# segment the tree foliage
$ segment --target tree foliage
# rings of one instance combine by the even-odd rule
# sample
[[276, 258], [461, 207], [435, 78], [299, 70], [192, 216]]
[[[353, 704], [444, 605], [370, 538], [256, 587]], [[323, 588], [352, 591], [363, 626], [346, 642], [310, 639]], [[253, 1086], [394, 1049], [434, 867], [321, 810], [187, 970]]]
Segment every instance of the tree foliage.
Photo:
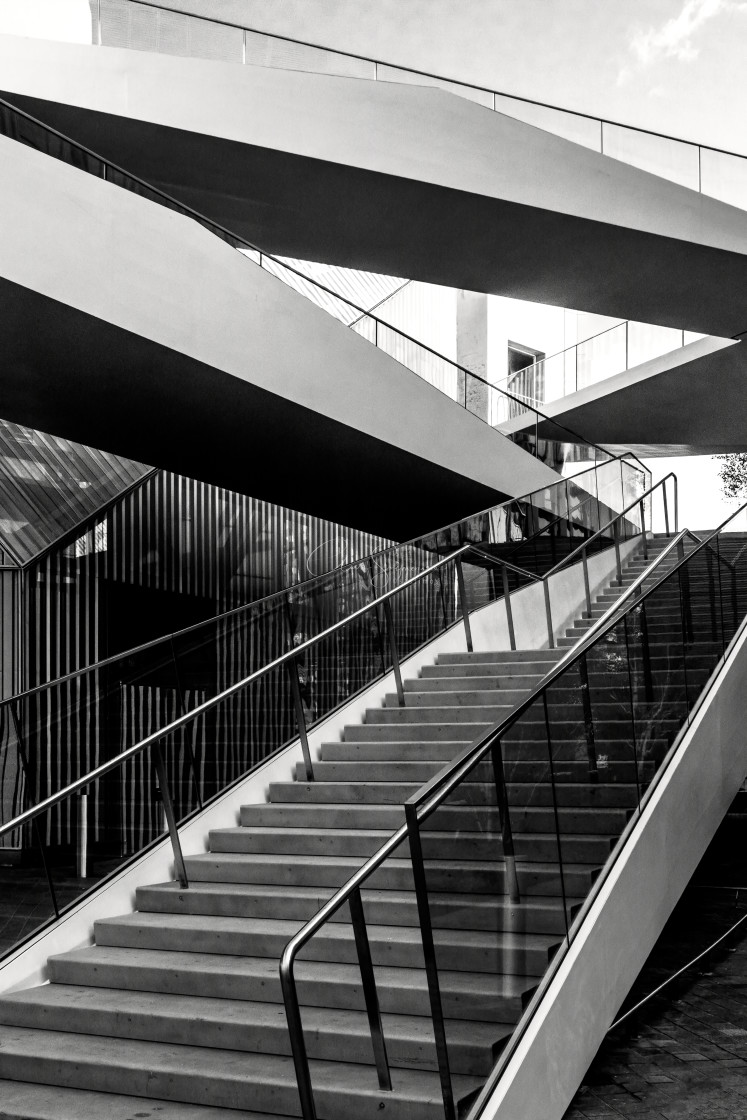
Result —
[[723, 491], [726, 497], [730, 498], [747, 497], [747, 453], [736, 453], [732, 454], [720, 455], [716, 457], [720, 461], [719, 474]]

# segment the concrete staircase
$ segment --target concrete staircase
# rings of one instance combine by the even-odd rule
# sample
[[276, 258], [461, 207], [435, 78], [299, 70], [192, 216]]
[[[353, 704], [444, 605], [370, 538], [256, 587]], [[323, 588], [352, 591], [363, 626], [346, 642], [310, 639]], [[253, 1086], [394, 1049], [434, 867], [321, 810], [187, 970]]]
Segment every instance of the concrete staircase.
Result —
[[[208, 853], [188, 858], [189, 890], [170, 882], [138, 889], [137, 912], [96, 922], [94, 945], [49, 958], [49, 984], [0, 997], [0, 1115], [9, 1118], [154, 1117], [193, 1120], [298, 1116], [299, 1104], [278, 977], [278, 957], [291, 936], [403, 821], [402, 802], [467, 744], [512, 710], [592, 622], [579, 618], [557, 649], [442, 655], [406, 686], [405, 707], [392, 695], [361, 724], [345, 728], [342, 742], [324, 743], [312, 784], [299, 771], [295, 781], [273, 784], [268, 804], [244, 806], [239, 826], [210, 832]], [[455, 1095], [464, 1102], [480, 1087], [565, 933], [566, 918], [581, 904], [637, 800], [629, 714], [621, 714], [616, 689], [619, 679], [600, 652], [589, 659], [595, 701], [610, 696], [596, 743], [606, 771], [604, 783], [590, 783], [577, 692], [557, 687], [551, 701], [566, 898], [562, 898], [545, 732], [528, 719], [505, 737], [504, 750], [522, 901], [513, 905], [506, 897], [500, 828], [487, 765], [476, 771], [455, 801], [440, 808], [424, 841]], [[320, 931], [298, 960], [297, 976], [318, 1115], [326, 1120], [369, 1120], [383, 1111], [394, 1120], [438, 1120], [442, 1110], [411, 868], [405, 846], [371, 878], [363, 894], [393, 1081], [393, 1094], [378, 1090], [347, 907]], [[680, 726], [682, 702], [674, 690], [672, 716], [637, 769], [644, 781]], [[591, 616], [600, 615], [620, 592], [612, 586], [597, 599]], [[625, 568], [623, 584], [628, 585], [646, 566], [638, 555]], [[666, 647], [668, 615], [654, 621]]]

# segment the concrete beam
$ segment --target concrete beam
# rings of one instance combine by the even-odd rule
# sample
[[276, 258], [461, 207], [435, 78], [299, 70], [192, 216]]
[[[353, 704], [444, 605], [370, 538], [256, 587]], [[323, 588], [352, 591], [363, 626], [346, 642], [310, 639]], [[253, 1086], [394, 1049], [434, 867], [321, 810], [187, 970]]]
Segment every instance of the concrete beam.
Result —
[[0, 40], [0, 81], [6, 96], [130, 170], [163, 187], [271, 251], [599, 313], [730, 337], [747, 329], [747, 213], [441, 90], [151, 54], [132, 50], [53, 43], [2, 36]]
[[7, 419], [400, 540], [558, 479], [556, 474], [407, 369], [188, 218], [0, 136], [0, 242], [0, 313], [2, 413]]

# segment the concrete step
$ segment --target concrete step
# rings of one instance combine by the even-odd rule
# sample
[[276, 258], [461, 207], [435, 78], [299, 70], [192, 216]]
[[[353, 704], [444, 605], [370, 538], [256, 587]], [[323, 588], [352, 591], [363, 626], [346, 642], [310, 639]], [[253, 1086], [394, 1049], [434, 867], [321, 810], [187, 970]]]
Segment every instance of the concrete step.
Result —
[[[288, 1057], [149, 1042], [10, 1027], [0, 1028], [0, 1077], [14, 1076], [23, 1080], [187, 1103], [197, 1102], [216, 1107], [291, 1114], [297, 1109], [297, 1086], [292, 1060]], [[330, 1120], [349, 1120], [352, 1113], [362, 1120], [379, 1118], [382, 1102], [394, 1120], [434, 1120], [434, 1104], [440, 1099], [438, 1075], [420, 1070], [399, 1070], [393, 1080], [394, 1093], [382, 1093], [373, 1070], [353, 1063], [312, 1061], [311, 1070], [318, 1110]], [[457, 1075], [454, 1088], [458, 1098], [474, 1090], [482, 1083], [477, 1079]]]
[[[340, 888], [363, 863], [363, 857], [337, 856], [321, 861], [315, 856], [294, 855], [290, 857], [252, 853], [204, 853], [184, 858], [190, 881], [231, 882], [258, 885], [310, 886]], [[430, 891], [489, 893], [503, 895], [506, 891], [505, 869], [496, 855], [490, 864], [475, 860], [428, 859], [428, 883]], [[553, 896], [561, 890], [556, 852], [550, 861], [518, 859], [517, 871], [522, 894]], [[411, 862], [404, 857], [392, 857], [374, 872], [368, 881], [369, 889], [414, 890]], [[593, 865], [564, 862], [563, 873], [566, 895], [584, 897], [598, 872]]]
[[[96, 946], [112, 946], [216, 955], [279, 959], [286, 945], [301, 927], [300, 921], [211, 915], [136, 913], [95, 922]], [[510, 931], [453, 930], [441, 928], [434, 931], [434, 942], [439, 968], [456, 971], [542, 976], [558, 943], [556, 936], [523, 932], [518, 935]], [[367, 923], [369, 943], [374, 964], [408, 968], [423, 967], [422, 937], [418, 928], [411, 926], [381, 926]], [[302, 955], [305, 960], [356, 965], [358, 959], [352, 928], [348, 923], [327, 923], [305, 947]]]
[[[424, 783], [444, 767], [438, 761], [405, 763], [398, 762], [315, 762], [315, 782], [306, 783], [302, 763], [295, 782], [272, 783], [269, 790], [270, 804], [392, 804], [400, 806]], [[625, 807], [634, 803], [635, 786], [617, 787], [581, 784], [564, 786], [558, 797], [560, 806]], [[472, 774], [449, 799], [449, 804], [495, 804], [495, 786], [489, 771], [483, 781], [480, 774]], [[511, 784], [509, 788], [509, 805], [552, 805], [552, 789], [548, 776], [544, 783]], [[242, 808], [240, 823], [247, 824], [251, 821], [253, 805]], [[408, 768], [400, 773], [401, 766]]]
[[[348, 855], [369, 858], [384, 844], [393, 829], [355, 828], [255, 827], [211, 831], [211, 852], [217, 855], [227, 853], [261, 854], [265, 853], [303, 855], [318, 858]], [[422, 834], [423, 855], [427, 860], [449, 859], [455, 862], [489, 860], [500, 857], [502, 842], [500, 834], [472, 832], [456, 835], [451, 832], [424, 830]], [[618, 833], [611, 832], [608, 836], [565, 834], [563, 840], [564, 858], [572, 862], [602, 865], [611, 851], [610, 838]], [[554, 829], [552, 833], [519, 833], [514, 838], [517, 859], [542, 862], [557, 856]], [[410, 849], [404, 840], [400, 850], [404, 859]]]
[[515, 650], [488, 652], [477, 652], [469, 653], [465, 652], [443, 653], [438, 655], [437, 662], [438, 666], [453, 665], [472, 665], [518, 663], [529, 661], [535, 661], [541, 664], [556, 661], [560, 656], [556, 650], [543, 649], [541, 650]]
[[[215, 998], [255, 1001], [283, 1006], [277, 959], [243, 957], [128, 948], [95, 946], [49, 958], [50, 979], [55, 983]], [[474, 974], [442, 970], [439, 975], [446, 1017], [492, 1023], [515, 1021], [537, 981], [509, 974]], [[358, 965], [298, 960], [294, 971], [301, 1006], [365, 1010]], [[395, 1014], [430, 1016], [425, 969], [382, 966], [375, 971], [381, 1012]]]
[[[190, 1046], [198, 1036], [201, 1047], [271, 1054], [290, 1054], [290, 1042], [284, 1008], [277, 1004], [58, 984], [51, 984], [0, 998], [0, 1025], [34, 1028], [43, 1021], [43, 1029]], [[304, 1010], [304, 1032], [308, 1057], [334, 1061], [343, 1054], [348, 1062], [371, 1065], [373, 1057], [368, 1019], [363, 1011], [311, 1007]], [[454, 1072], [485, 1077], [490, 1072], [493, 1048], [511, 1034], [514, 1025], [446, 1020], [450, 1060]], [[388, 1014], [382, 1017], [390, 1065], [436, 1070], [435, 1041], [429, 1018]]]
[[[279, 829], [388, 829], [391, 833], [404, 822], [403, 804], [345, 803], [297, 803], [248, 806], [242, 813], [241, 826], [248, 832], [257, 827]], [[426, 822], [424, 829], [430, 832], [429, 825], [433, 822], [439, 831], [480, 832], [485, 830], [500, 831], [500, 819], [496, 804], [495, 787], [483, 785], [481, 799], [471, 796], [468, 804], [462, 803], [461, 790], [438, 809], [431, 822]], [[558, 806], [558, 823], [562, 832], [579, 835], [618, 835], [627, 822], [627, 810], [619, 808], [596, 805], [592, 807], [574, 806]], [[515, 832], [545, 833], [555, 829], [554, 809], [550, 804], [543, 806], [510, 804], [511, 824]], [[210, 850], [222, 850], [222, 832], [215, 847], [210, 835]], [[419, 787], [413, 782], [410, 793], [414, 793]]]
[[[192, 882], [188, 890], [183, 890], [174, 882], [138, 888], [136, 899], [137, 909], [141, 912], [193, 914], [214, 914], [252, 918], [271, 917], [304, 921], [312, 917], [331, 896], [333, 888], [261, 886], [237, 883]], [[565, 929], [562, 902], [556, 897], [531, 896], [513, 904], [507, 897], [437, 892], [430, 897], [431, 919], [437, 928], [503, 930], [564, 935]], [[366, 919], [374, 924], [419, 926], [419, 921], [414, 891], [364, 889], [362, 895]], [[349, 921], [348, 907], [344, 906], [331, 917], [332, 922]], [[581, 899], [568, 899], [569, 913], [580, 905]]]
[[35, 1084], [18, 1080], [2, 1080], [0, 1082], [0, 1101], [2, 1105], [1, 1120], [103, 1120], [132, 1120], [136, 1117], [145, 1120], [291, 1120], [276, 1113], [272, 1114], [188, 1104], [184, 1102], [176, 1103], [133, 1096], [62, 1087], [56, 1084]]

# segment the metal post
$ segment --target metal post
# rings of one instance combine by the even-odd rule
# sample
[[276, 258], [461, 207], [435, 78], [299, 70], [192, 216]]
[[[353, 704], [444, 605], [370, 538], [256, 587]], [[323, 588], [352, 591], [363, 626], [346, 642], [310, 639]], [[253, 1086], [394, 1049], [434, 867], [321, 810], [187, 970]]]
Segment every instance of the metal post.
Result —
[[102, 32], [101, 9], [101, 0], [97, 0], [97, 45], [102, 46]]
[[455, 565], [456, 569], [457, 581], [462, 611], [462, 619], [464, 625], [467, 649], [469, 653], [473, 653], [473, 647], [470, 623], [466, 597], [465, 583], [462, 565], [461, 557], [457, 557]]
[[88, 850], [88, 797], [87, 790], [82, 790], [78, 797], [77, 832], [76, 871], [77, 877], [81, 879], [87, 878]]
[[507, 621], [510, 646], [510, 650], [516, 650], [516, 645], [515, 634], [512, 611], [508, 575], [508, 571], [505, 565], [503, 565], [502, 572], [502, 576], [504, 599], [506, 606]]
[[642, 654], [645, 700], [652, 701], [654, 696], [651, 658], [645, 600], [640, 605], [641, 616], [640, 617], [641, 624]]
[[627, 371], [630, 367], [629, 366], [629, 321], [626, 321], [625, 326], [625, 368]]
[[665, 532], [667, 537], [671, 536], [670, 529], [666, 482], [664, 482], [662, 486], [662, 493], [664, 510]]
[[445, 1120], [456, 1120], [457, 1116], [453, 1094], [437, 964], [436, 959], [422, 850], [416, 806], [406, 803], [405, 812], [417, 905], [434, 1033]]
[[569, 920], [567, 899], [565, 885], [560, 827], [552, 747], [552, 742], [547, 701], [547, 688], [542, 694], [549, 762], [557, 847], [561, 892], [566, 930], [566, 936], [569, 943]]
[[[9, 704], [7, 709], [10, 713], [16, 736], [16, 744], [20, 763], [24, 778], [24, 785], [25, 799], [29, 807], [33, 807], [34, 803], [31, 796], [32, 780], [31, 771], [20, 729], [20, 723], [14, 704]], [[59, 919], [60, 913], [55, 890], [47, 859], [45, 847], [38, 824], [38, 818], [34, 818], [31, 822], [31, 829], [39, 851], [54, 911], [55, 917]]]
[[177, 824], [166, 770], [159, 742], [152, 743], [152, 758], [157, 777], [166, 822], [172, 845], [176, 874], [182, 889], [188, 889], [189, 884], [183, 858]]
[[718, 578], [719, 609], [721, 625], [722, 639], [724, 654], [726, 653], [727, 644], [723, 608], [723, 594], [721, 568], [721, 561], [719, 539], [718, 534], [716, 537], [716, 549], [717, 561], [716, 566]]
[[628, 613], [624, 613], [623, 619], [626, 647], [626, 657], [628, 673], [628, 683], [630, 699], [630, 712], [636, 786], [637, 804], [640, 811], [640, 800], [641, 796], [637, 746], [637, 735], [635, 711], [635, 696], [632, 673], [631, 656], [628, 629]]
[[649, 553], [645, 522], [645, 504], [642, 498], [640, 503], [641, 517], [641, 526], [643, 541], [643, 553], [644, 559], [648, 560]]
[[501, 831], [503, 856], [505, 865], [507, 895], [512, 903], [520, 903], [520, 897], [512, 829], [511, 825], [508, 799], [500, 740], [496, 740], [491, 746], [491, 757]]
[[297, 659], [292, 657], [286, 664], [290, 680], [295, 717], [302, 751], [307, 782], [314, 781], [314, 775], [310, 749], [308, 741], [305, 715], [301, 698]]
[[613, 536], [615, 552], [616, 572], [617, 577], [616, 582], [619, 586], [622, 582], [622, 571], [620, 549], [620, 519], [618, 518], [614, 523], [613, 532]]
[[545, 604], [546, 619], [548, 635], [548, 643], [550, 649], [555, 648], [553, 625], [552, 619], [549, 586], [547, 578], [543, 577], [543, 588]]
[[390, 649], [392, 660], [392, 667], [395, 680], [399, 706], [405, 706], [405, 699], [395, 633], [393, 616], [390, 599], [388, 597], [384, 602], [383, 606], [384, 612], [386, 618]]
[[[376, 621], [379, 647], [382, 669], [382, 675], [386, 675], [386, 661], [383, 630], [378, 606], [374, 610]], [[377, 596], [375, 577], [375, 568], [373, 559], [369, 557], [368, 562], [371, 582], [372, 596], [375, 600]]]
[[280, 974], [292, 1053], [303, 1120], [317, 1120], [307, 1054], [304, 1038], [300, 1008], [291, 964], [287, 980], [282, 967]]
[[[186, 731], [187, 737], [185, 742], [195, 793], [196, 802], [199, 810], [203, 809], [203, 804], [192, 743], [190, 737], [191, 731]], [[180, 675], [173, 636], [170, 636], [170, 646], [182, 716], [187, 713], [185, 694]]]
[[598, 770], [592, 709], [591, 705], [590, 688], [587, 659], [584, 652], [579, 661], [579, 672], [581, 683], [580, 685], [584, 718], [585, 735], [587, 747], [587, 756], [590, 781], [595, 784], [598, 780]]
[[380, 1090], [391, 1091], [392, 1085], [375, 978], [360, 889], [356, 888], [349, 897], [349, 905], [366, 1007]]
[[678, 480], [676, 474], [673, 479], [674, 483], [674, 513], [675, 529], [674, 527], [675, 535], [679, 530], [678, 503]]
[[448, 629], [449, 625], [443, 581], [443, 571], [442, 567], [438, 567], [437, 572], [439, 583], [439, 592], [441, 600], [444, 619], [444, 630]]
[[591, 617], [592, 609], [588, 564], [587, 549], [583, 546], [581, 554], [584, 582], [586, 608], [585, 617]]

